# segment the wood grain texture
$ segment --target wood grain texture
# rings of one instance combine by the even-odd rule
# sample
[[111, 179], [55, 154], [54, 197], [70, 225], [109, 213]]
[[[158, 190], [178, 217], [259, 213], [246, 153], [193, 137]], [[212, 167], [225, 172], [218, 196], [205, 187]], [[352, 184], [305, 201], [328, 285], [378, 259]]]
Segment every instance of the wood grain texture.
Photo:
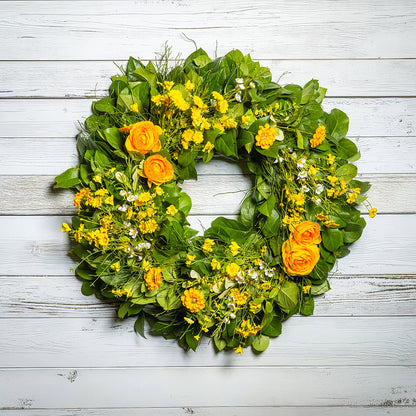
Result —
[[405, 406], [397, 407], [393, 401], [385, 401], [382, 407], [363, 407], [359, 406], [351, 407], [342, 407], [338, 406], [324, 407], [319, 406], [311, 407], [284, 407], [286, 406], [272, 407], [257, 406], [249, 407], [205, 407], [185, 406], [174, 408], [162, 408], [158, 407], [144, 408], [117, 408], [105, 409], [101, 408], [97, 409], [45, 409], [37, 410], [27, 408], [32, 402], [22, 400], [21, 407], [14, 410], [2, 410], [2, 416], [103, 416], [153, 416], [156, 414], [159, 416], [187, 416], [191, 415], [198, 416], [251, 416], [255, 414], [263, 416], [355, 416], [414, 416], [414, 408]]
[[[73, 137], [78, 133], [78, 121], [82, 121], [91, 114], [90, 108], [92, 100], [88, 99], [6, 99], [0, 101], [0, 137], [9, 138], [18, 137], [44, 138]], [[416, 135], [416, 98], [405, 98], [328, 98], [323, 101], [324, 110], [329, 111], [333, 108], [338, 108], [348, 114], [350, 121], [348, 137], [412, 137]]]
[[[68, 275], [76, 263], [68, 254], [70, 243], [67, 235], [59, 232], [62, 222], [70, 222], [70, 217], [52, 216], [1, 216], [0, 221], [0, 227], [3, 237], [0, 241], [0, 268], [2, 275], [18, 276], [31, 275], [43, 276]], [[333, 271], [343, 275], [363, 275], [414, 274], [416, 267], [416, 259], [414, 243], [414, 235], [416, 235], [416, 215], [382, 215], [368, 222], [362, 237], [351, 248], [351, 252], [346, 259], [341, 259]], [[188, 218], [193, 229], [201, 230], [208, 228], [215, 216], [192, 216]]]
[[[261, 65], [269, 67], [273, 75], [273, 79], [283, 85], [291, 83], [303, 85], [313, 78], [319, 80], [320, 85], [327, 88], [327, 97], [377, 97], [416, 96], [416, 81], [414, 75], [416, 68], [416, 59], [338, 60], [307, 60], [301, 59], [289, 60], [277, 59], [260, 60]], [[29, 64], [24, 61], [0, 61], [0, 98], [91, 98], [107, 96], [112, 75], [121, 74], [113, 61], [35, 61], [30, 63], [30, 71], [28, 71]], [[126, 66], [126, 60], [115, 62], [120, 66]], [[138, 50], [130, 52], [135, 56], [141, 53], [138, 46]]]
[[216, 406], [255, 406], [260, 403], [264, 406], [380, 406], [391, 403], [396, 406], [405, 405], [415, 405], [416, 383], [415, 385], [416, 368], [402, 366], [364, 367], [252, 367], [246, 368], [220, 367], [208, 368], [194, 367], [93, 369], [65, 368], [18, 369], [0, 369], [0, 384], [6, 387], [0, 392], [0, 400], [4, 408], [74, 408], [147, 407], [210, 406], [215, 401]]
[[[7, 333], [7, 338], [0, 336], [0, 368], [81, 367], [95, 368], [100, 367], [192, 367], [196, 366], [211, 367], [231, 366], [235, 367], [270, 366], [335, 366], [339, 365], [358, 366], [376, 366], [395, 365], [416, 366], [416, 356], [413, 351], [416, 340], [416, 317], [309, 317], [295, 316], [283, 323], [282, 334], [276, 339], [272, 339], [265, 354], [257, 354], [248, 349], [244, 350], [244, 361], [232, 351], [217, 354], [210, 339], [203, 337], [196, 353], [192, 351], [185, 352], [180, 348], [175, 340], [167, 340], [159, 336], [146, 335], [147, 339], [142, 338], [134, 332], [134, 318], [123, 320], [116, 318], [38, 318], [0, 319], [0, 333]], [[113, 350], [117, 343], [117, 353]]]
[[[54, 177], [48, 176], [0, 176], [0, 215], [73, 215], [77, 212], [73, 205], [73, 194], [66, 190], [53, 190]], [[243, 200], [254, 185], [252, 176], [246, 175], [203, 175], [197, 181], [191, 180], [185, 182], [181, 187], [192, 199], [191, 215], [219, 215], [238, 214]], [[416, 175], [375, 175], [363, 176], [359, 175], [357, 179], [370, 181], [372, 186], [367, 193], [369, 200], [373, 206], [377, 207], [379, 213], [387, 214], [398, 213], [416, 213], [416, 206], [408, 202], [416, 199]], [[359, 209], [364, 213], [369, 212], [365, 206], [360, 205]], [[406, 194], [406, 200], [402, 196]]]
[[[79, 163], [76, 151], [76, 138], [0, 138], [0, 155], [2, 155], [2, 162], [0, 166], [0, 175], [57, 175], [67, 169]], [[416, 162], [414, 156], [416, 152], [416, 140], [412, 137], [375, 137], [369, 138], [361, 137], [352, 139], [356, 144], [362, 155], [361, 159], [353, 163], [358, 167], [358, 171], [363, 174], [377, 173], [382, 174], [416, 174]], [[197, 163], [198, 175], [208, 175], [220, 172], [224, 174], [234, 174], [248, 173], [241, 163], [220, 158], [211, 160], [208, 164]]]
[[[81, 282], [73, 275], [69, 276], [51, 276], [47, 277], [25, 276], [10, 277], [6, 276], [0, 276], [0, 291], [2, 298], [0, 305], [0, 318], [80, 317], [91, 318], [116, 317], [117, 304], [109, 301], [100, 300], [93, 296], [84, 296], [81, 292]], [[412, 275], [384, 276], [370, 277], [357, 275], [347, 276], [333, 275], [330, 279], [331, 290], [315, 299], [315, 305], [314, 316], [416, 316], [416, 276]]]
[[[232, 48], [239, 48], [257, 58], [313, 59], [356, 58], [415, 58], [414, 40], [415, 34], [415, 12], [412, 2], [401, 0], [392, 8], [390, 0], [377, 0], [338, 2], [320, 0], [319, 4], [302, 0], [296, 0], [289, 3], [282, 0], [254, 2], [232, 0], [225, 3], [220, 0], [206, 1], [177, 0], [169, 2], [155, 0], [148, 2], [119, 1], [116, 3], [103, 0], [98, 8], [96, 1], [74, 2], [70, 1], [0, 2], [0, 13], [2, 17], [0, 55], [10, 60], [80, 60], [124, 59], [134, 52], [144, 58], [151, 59], [165, 39], [175, 46], [174, 53], [181, 51], [185, 56], [194, 50], [194, 45], [185, 39], [183, 33], [213, 55], [218, 39], [218, 55], [222, 54]], [[242, 35], [242, 28], [248, 28], [250, 36]], [[273, 47], [264, 39], [273, 39]]]

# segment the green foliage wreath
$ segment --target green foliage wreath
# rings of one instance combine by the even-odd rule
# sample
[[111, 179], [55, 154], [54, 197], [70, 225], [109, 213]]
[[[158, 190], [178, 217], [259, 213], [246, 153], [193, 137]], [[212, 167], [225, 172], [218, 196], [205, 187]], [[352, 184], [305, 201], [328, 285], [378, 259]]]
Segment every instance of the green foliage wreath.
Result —
[[[320, 107], [326, 91], [313, 79], [303, 87], [291, 84], [283, 87], [272, 81], [271, 71], [236, 50], [212, 61], [203, 50], [199, 49], [170, 68], [167, 55], [147, 64], [131, 57], [122, 75], [113, 77], [108, 96], [92, 103], [92, 114], [85, 121], [77, 139], [80, 164], [56, 177], [56, 188], [69, 188], [75, 193], [74, 204], [79, 209], [70, 226], [63, 223], [62, 232], [68, 232], [75, 244], [70, 252], [80, 260], [75, 273], [83, 280], [82, 293], [103, 298], [115, 298], [120, 304], [118, 317], [136, 316], [135, 330], [143, 336], [146, 319], [153, 333], [176, 339], [183, 348], [196, 350], [202, 334], [212, 338], [217, 349], [232, 348], [238, 353], [250, 344], [255, 351], [266, 350], [270, 338], [280, 335], [283, 321], [295, 313], [310, 315], [314, 309], [314, 297], [329, 290], [328, 275], [337, 259], [349, 253], [348, 246], [361, 236], [365, 223], [355, 205], [365, 201], [369, 184], [354, 179], [358, 169], [352, 164], [360, 155], [354, 143], [346, 138], [349, 120], [341, 110], [334, 109], [328, 114]], [[197, 179], [196, 158], [208, 163], [216, 153], [244, 164], [254, 177], [254, 186], [244, 199], [238, 219], [216, 218], [201, 237], [190, 227], [187, 218], [191, 208], [191, 199], [179, 186], [184, 180]], [[370, 217], [375, 215], [375, 208], [370, 208]]]

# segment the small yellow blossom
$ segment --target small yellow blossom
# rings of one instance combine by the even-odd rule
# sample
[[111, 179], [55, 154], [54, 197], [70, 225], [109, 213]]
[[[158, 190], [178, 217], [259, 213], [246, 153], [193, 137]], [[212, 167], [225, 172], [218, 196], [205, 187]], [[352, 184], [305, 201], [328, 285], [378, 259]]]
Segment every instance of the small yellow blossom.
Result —
[[104, 200], [105, 204], [110, 205], [114, 205], [114, 196], [112, 195], [109, 197], [108, 197]]
[[214, 270], [220, 270], [221, 268], [221, 263], [219, 261], [214, 258], [211, 262], [211, 268]]
[[162, 195], [164, 194], [164, 190], [159, 186], [158, 185], [155, 189], [155, 193], [158, 195]]
[[120, 261], [119, 261], [115, 263], [113, 263], [110, 267], [110, 269], [114, 270], [115, 272], [119, 272], [121, 267], [120, 265]]
[[195, 84], [193, 83], [189, 80], [187, 80], [185, 84], [185, 90], [187, 91], [191, 91], [195, 88]]
[[229, 247], [230, 250], [232, 255], [235, 256], [239, 253], [240, 246], [234, 241], [232, 241]]
[[261, 253], [263, 257], [266, 253], [267, 251], [267, 246], [263, 246], [261, 249]]
[[100, 183], [101, 185], [102, 181], [102, 177], [99, 175], [95, 175], [93, 178], [94, 181]]
[[198, 334], [199, 335], [195, 335], [194, 337], [198, 342], [200, 339], [200, 335]]
[[235, 354], [243, 354], [243, 350], [240, 344], [239, 347], [235, 349]]
[[377, 208], [371, 208], [367, 211], [369, 211], [369, 216], [370, 218], [374, 218], [377, 214]]
[[184, 319], [187, 323], [191, 325], [191, 324], [195, 323], [193, 322], [195, 321], [187, 317], [184, 317]]
[[210, 239], [211, 238], [206, 238], [202, 246], [201, 247], [202, 251], [206, 254], [213, 251], [212, 247], [216, 244], [215, 243], [214, 240]]
[[305, 286], [302, 287], [303, 293], [309, 293], [309, 292], [311, 288], [311, 286], [309, 285]]
[[241, 123], [245, 126], [247, 126], [251, 118], [251, 116], [249, 115], [243, 115], [241, 119]]
[[174, 82], [172, 81], [164, 81], [163, 86], [164, 84], [164, 86], [168, 91], [171, 90], [174, 85]]
[[337, 157], [331, 154], [327, 154], [327, 161], [326, 161], [328, 166], [334, 165], [333, 164], [334, 162], [336, 158]]
[[62, 225], [61, 232], [65, 233], [70, 231], [71, 229], [67, 223], [63, 223]]
[[234, 279], [237, 275], [240, 270], [240, 266], [235, 263], [230, 263], [230, 264], [226, 266], [226, 272], [228, 276], [232, 279]]
[[214, 146], [209, 140], [205, 145], [203, 149], [201, 150], [204, 152], [209, 152], [213, 150]]
[[199, 96], [194, 95], [192, 98], [195, 105], [201, 109], [203, 109], [207, 108], [207, 106]]
[[138, 103], [135, 103], [130, 106], [130, 111], [133, 112], [139, 112], [138, 107]]
[[167, 211], [166, 209], [167, 214], [174, 216], [178, 211], [174, 205], [170, 205], [167, 209]]
[[196, 256], [197, 255], [191, 255], [187, 254], [186, 256], [187, 258], [186, 265], [188, 265], [188, 266], [195, 260]]

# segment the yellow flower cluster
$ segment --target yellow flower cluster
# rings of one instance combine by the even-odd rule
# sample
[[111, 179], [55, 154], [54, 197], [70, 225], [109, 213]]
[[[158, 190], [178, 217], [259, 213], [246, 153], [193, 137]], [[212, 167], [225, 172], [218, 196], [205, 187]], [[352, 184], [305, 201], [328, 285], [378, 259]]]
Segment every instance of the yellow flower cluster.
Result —
[[262, 328], [260, 325], [252, 326], [251, 322], [248, 320], [242, 320], [240, 328], [236, 329], [236, 331], [235, 332], [239, 334], [245, 338], [256, 335], [261, 329]]
[[142, 234], [152, 233], [156, 231], [158, 227], [158, 224], [155, 219], [151, 219], [146, 221], [141, 221], [139, 225], [139, 228]]
[[311, 147], [314, 148], [321, 144], [325, 139], [326, 137], [326, 130], [325, 126], [321, 125], [322, 126], [318, 126], [314, 134], [312, 139], [310, 141]]
[[128, 298], [132, 296], [132, 292], [131, 288], [127, 289], [122, 289], [124, 290], [118, 289], [113, 289], [111, 292], [117, 296], [119, 297], [126, 296]]
[[216, 110], [224, 114], [228, 111], [228, 103], [226, 99], [219, 93], [215, 91], [213, 91], [212, 94], [213, 97], [216, 102], [216, 107], [215, 105]]
[[351, 190], [353, 191], [349, 193], [347, 197], [347, 203], [351, 204], [355, 202], [356, 200], [356, 199], [361, 191], [361, 189], [359, 188], [355, 188]]
[[203, 142], [203, 135], [202, 131], [199, 131], [188, 129], [182, 133], [182, 139], [181, 144], [184, 149], [188, 149], [189, 145], [190, 142], [194, 142], [195, 144], [199, 144]]
[[213, 251], [213, 248], [212, 248], [215, 244], [215, 243], [212, 239], [208, 238], [206, 238], [202, 246], [201, 247], [202, 251], [206, 254]]
[[246, 292], [241, 293], [239, 289], [235, 288], [234, 288], [232, 289], [231, 290], [229, 296], [234, 299], [235, 303], [240, 306], [245, 304], [250, 297], [250, 293]]
[[181, 298], [182, 303], [186, 308], [192, 312], [197, 312], [202, 310], [205, 306], [205, 298], [203, 293], [199, 290], [194, 288], [190, 288], [190, 289], [184, 291], [184, 295]]
[[230, 248], [231, 253], [234, 257], [239, 253], [240, 247], [235, 241], [234, 242], [233, 240], [229, 246], [229, 250]]

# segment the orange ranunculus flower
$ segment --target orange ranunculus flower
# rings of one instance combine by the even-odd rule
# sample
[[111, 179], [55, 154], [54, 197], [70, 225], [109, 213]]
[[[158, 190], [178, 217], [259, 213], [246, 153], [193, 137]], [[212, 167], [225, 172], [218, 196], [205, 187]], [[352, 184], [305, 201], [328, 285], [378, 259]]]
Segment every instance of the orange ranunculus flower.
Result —
[[146, 155], [149, 151], [156, 152], [161, 149], [161, 144], [158, 136], [162, 133], [162, 129], [159, 126], [155, 125], [150, 121], [142, 121], [129, 126], [130, 127], [129, 135], [126, 140], [125, 145], [128, 152], [139, 152]]
[[317, 223], [310, 221], [304, 221], [299, 224], [292, 227], [292, 232], [291, 237], [300, 245], [307, 246], [315, 244], [319, 244], [321, 242], [320, 227]]
[[317, 245], [306, 246], [300, 245], [293, 239], [287, 239], [282, 246], [282, 259], [287, 273], [292, 276], [304, 276], [309, 274], [314, 268], [320, 257], [320, 252]]
[[152, 184], [160, 185], [169, 181], [173, 178], [174, 173], [173, 168], [171, 164], [167, 159], [157, 153], [148, 157], [144, 162], [143, 167], [143, 171], [142, 175], [148, 179], [148, 183]]

